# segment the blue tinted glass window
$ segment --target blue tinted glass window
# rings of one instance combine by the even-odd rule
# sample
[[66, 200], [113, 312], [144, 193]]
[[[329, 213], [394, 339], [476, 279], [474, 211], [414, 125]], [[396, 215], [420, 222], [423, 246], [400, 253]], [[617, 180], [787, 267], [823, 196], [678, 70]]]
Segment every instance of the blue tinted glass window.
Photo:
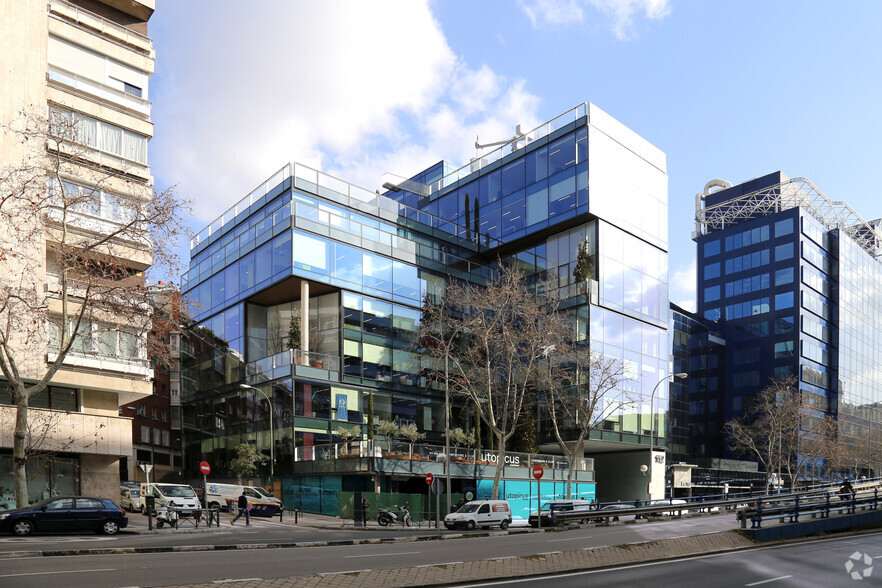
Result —
[[458, 192], [454, 191], [438, 199], [438, 208], [437, 215], [446, 220], [453, 220], [457, 216], [460, 205]]
[[273, 251], [272, 274], [274, 275], [280, 272], [290, 269], [291, 265], [291, 233], [287, 232], [277, 237], [273, 241]]
[[255, 285], [255, 278], [254, 253], [251, 253], [241, 259], [239, 263], [239, 288], [240, 292]]
[[793, 233], [794, 227], [793, 220], [794, 219], [790, 218], [779, 221], [775, 223], [775, 236], [779, 237]]
[[497, 201], [501, 196], [501, 171], [497, 170], [489, 174], [483, 176], [479, 179], [480, 201], [482, 204]]
[[575, 207], [575, 168], [572, 167], [550, 178], [549, 179], [548, 210], [549, 218], [562, 214]]
[[345, 245], [336, 242], [333, 246], [334, 251], [331, 275], [336, 278], [341, 279], [354, 284], [361, 284], [363, 271], [362, 264], [362, 252], [356, 248]]
[[775, 271], [775, 285], [782, 285], [792, 283], [794, 279], [794, 268], [790, 267]]
[[210, 286], [210, 297], [212, 306], [223, 303], [225, 299], [224, 290], [224, 275], [222, 271], [212, 277], [209, 282]]
[[329, 250], [328, 244], [325, 240], [297, 233], [293, 233], [293, 252], [292, 263], [301, 268], [327, 274], [329, 266], [328, 260]]
[[716, 278], [720, 276], [720, 264], [719, 262], [705, 265], [704, 272], [704, 279], [711, 279]]
[[542, 181], [529, 186], [526, 190], [526, 226], [531, 226], [548, 218], [548, 196], [546, 187], [547, 181]]
[[716, 255], [720, 253], [720, 240], [712, 240], [714, 241], [709, 241], [704, 244], [704, 256], [708, 257]]
[[480, 207], [480, 229], [481, 235], [485, 237], [488, 235], [492, 239], [498, 239], [501, 235], [500, 218], [501, 214], [499, 201], [489, 205]]
[[777, 294], [775, 297], [775, 309], [778, 310], [790, 308], [794, 306], [794, 292], [786, 292], [781, 294]]
[[240, 312], [240, 304], [227, 309], [224, 313], [224, 319], [225, 323], [224, 334], [224, 338], [228, 341], [234, 340], [242, 335], [241, 329]]
[[365, 287], [372, 288], [391, 293], [392, 289], [392, 260], [382, 256], [366, 252], [363, 255], [363, 282]]
[[239, 277], [238, 262], [226, 267], [224, 272], [225, 290], [225, 295], [228, 300], [238, 295], [239, 289]]
[[787, 243], [782, 245], [775, 247], [775, 262], [780, 261], [792, 258], [794, 253], [793, 243]]
[[577, 163], [587, 162], [588, 151], [587, 128], [582, 127], [576, 131], [576, 149]]
[[417, 268], [413, 266], [397, 261], [393, 261], [393, 292], [396, 296], [405, 298], [416, 301], [421, 301], [421, 286]]
[[509, 204], [502, 207], [501, 224], [501, 229], [502, 236], [506, 236], [522, 229], [525, 227], [525, 202], [523, 197]]
[[522, 158], [503, 167], [501, 171], [501, 190], [503, 195], [507, 195], [522, 189], [525, 187], [525, 160]]
[[720, 289], [719, 285], [709, 287], [705, 288], [705, 296], [704, 298], [705, 302], [712, 302], [718, 300], [720, 297]]
[[272, 272], [272, 243], [267, 243], [255, 252], [255, 283], [258, 284], [270, 277]]
[[588, 184], [589, 186], [587, 161], [583, 162], [581, 160], [577, 167], [577, 175], [576, 179], [577, 189], [577, 207], [588, 205]]
[[526, 165], [526, 176], [525, 180], [527, 185], [534, 183], [537, 181], [547, 178], [548, 174], [547, 163], [547, 147], [543, 147], [528, 154], [525, 159]]
[[570, 166], [575, 164], [576, 155], [575, 150], [575, 134], [570, 134], [555, 141], [548, 146], [548, 174], [552, 175], [565, 169]]

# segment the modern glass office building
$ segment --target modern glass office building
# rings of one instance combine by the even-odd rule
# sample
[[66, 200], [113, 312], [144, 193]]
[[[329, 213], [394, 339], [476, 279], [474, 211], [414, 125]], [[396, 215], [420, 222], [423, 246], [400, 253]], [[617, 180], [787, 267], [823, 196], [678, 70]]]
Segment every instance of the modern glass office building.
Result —
[[[866, 222], [845, 203], [831, 201], [806, 179], [790, 179], [778, 172], [734, 186], [718, 180], [710, 183], [696, 199], [698, 262], [698, 313], [706, 319], [716, 322], [726, 341], [725, 420], [742, 414], [750, 398], [773, 379], [797, 377], [802, 395], [816, 415], [836, 415], [842, 442], [853, 448], [878, 437], [882, 424], [878, 408], [882, 395], [882, 384], [877, 376], [882, 348], [877, 337], [882, 325], [882, 266], [879, 262], [880, 244], [879, 221]], [[825, 464], [815, 461], [801, 474], [811, 478]], [[857, 463], [855, 470], [871, 467]], [[722, 189], [711, 192], [714, 185]]]
[[[584, 104], [457, 169], [444, 161], [407, 179], [386, 176], [382, 191], [364, 189], [294, 162], [284, 167], [199, 234], [192, 242], [190, 267], [182, 281], [183, 292], [193, 303], [194, 327], [184, 352], [185, 370], [182, 385], [186, 435], [185, 467], [191, 476], [201, 458], [227, 473], [232, 451], [241, 440], [253, 441], [268, 454], [273, 447], [276, 476], [299, 473], [294, 450], [331, 443], [339, 425], [357, 426], [365, 436], [369, 406], [375, 418], [416, 424], [428, 441], [441, 442], [444, 425], [443, 393], [422, 379], [411, 339], [424, 299], [440, 295], [449, 276], [482, 283], [500, 262], [516, 265], [535, 280], [554, 276], [571, 312], [578, 317], [579, 337], [601, 352], [624, 362], [628, 376], [619, 393], [633, 400], [606, 421], [587, 446], [586, 456], [596, 457], [598, 478], [605, 468], [603, 455], [614, 453], [634, 471], [622, 479], [640, 476], [638, 461], [628, 462], [628, 452], [645, 464], [650, 433], [664, 431], [668, 397], [665, 383], [658, 387], [651, 407], [652, 390], [668, 375], [667, 180], [664, 154], [595, 106]], [[588, 245], [593, 273], [587, 284], [573, 278], [577, 249], [583, 240]], [[538, 443], [543, 452], [557, 451], [540, 415]], [[463, 412], [455, 411], [454, 426], [470, 427]]]

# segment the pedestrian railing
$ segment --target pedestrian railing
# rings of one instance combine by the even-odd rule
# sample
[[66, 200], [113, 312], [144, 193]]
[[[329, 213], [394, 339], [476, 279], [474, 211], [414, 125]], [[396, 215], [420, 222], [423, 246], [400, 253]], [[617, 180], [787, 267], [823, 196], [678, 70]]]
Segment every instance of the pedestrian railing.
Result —
[[853, 490], [843, 493], [824, 492], [790, 496], [785, 498], [759, 498], [749, 507], [740, 511], [739, 516], [742, 528], [746, 528], [747, 519], [751, 520], [751, 529], [762, 529], [762, 522], [777, 519], [782, 523], [798, 523], [801, 515], [813, 518], [829, 518], [831, 514], [852, 515], [858, 511], [877, 510], [879, 506], [879, 488], [873, 488], [861, 491]]

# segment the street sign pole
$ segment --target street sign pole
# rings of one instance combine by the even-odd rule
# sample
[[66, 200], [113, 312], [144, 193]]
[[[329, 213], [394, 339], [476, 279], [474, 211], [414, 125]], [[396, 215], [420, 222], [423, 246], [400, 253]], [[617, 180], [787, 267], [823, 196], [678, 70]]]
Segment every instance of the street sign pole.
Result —
[[436, 480], [433, 485], [435, 489], [436, 499], [436, 530], [440, 531], [440, 496], [441, 492], [440, 485]]
[[540, 529], [542, 520], [541, 517], [541, 479], [544, 474], [544, 468], [540, 465], [533, 465], [532, 474], [537, 481], [537, 524]]
[[203, 509], [207, 509], [207, 475], [211, 472], [210, 465], [205, 461], [200, 462], [200, 470], [203, 475]]

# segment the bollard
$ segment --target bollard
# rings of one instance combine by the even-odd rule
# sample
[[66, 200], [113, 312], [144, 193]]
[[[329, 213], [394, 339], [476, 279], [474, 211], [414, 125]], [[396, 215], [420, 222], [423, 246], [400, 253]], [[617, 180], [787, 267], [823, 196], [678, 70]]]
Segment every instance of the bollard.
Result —
[[799, 517], [799, 495], [794, 496], [794, 510], [790, 518], [791, 523], [795, 522], [798, 523]]
[[821, 518], [829, 518], [830, 512], [830, 492], [826, 492], [826, 499], [825, 508]]

